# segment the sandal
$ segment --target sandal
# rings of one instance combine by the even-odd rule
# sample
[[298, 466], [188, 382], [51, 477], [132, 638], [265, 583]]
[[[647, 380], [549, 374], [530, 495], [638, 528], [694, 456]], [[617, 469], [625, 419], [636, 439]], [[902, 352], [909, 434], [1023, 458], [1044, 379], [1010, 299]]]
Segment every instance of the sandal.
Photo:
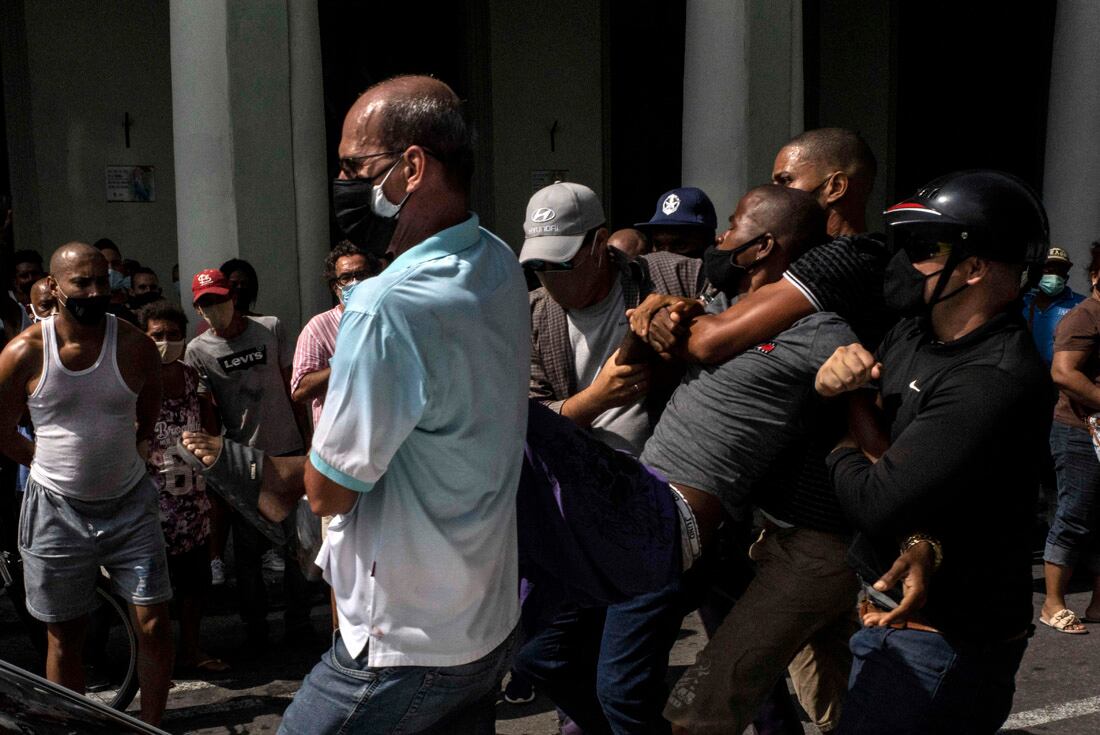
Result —
[[[1089, 631], [1083, 627], [1081, 621], [1075, 613], [1065, 608], [1052, 615], [1049, 620], [1039, 617], [1039, 622], [1058, 632], [1073, 635], [1078, 635], [1087, 634]], [[1080, 629], [1069, 630], [1073, 626], [1082, 626]]]

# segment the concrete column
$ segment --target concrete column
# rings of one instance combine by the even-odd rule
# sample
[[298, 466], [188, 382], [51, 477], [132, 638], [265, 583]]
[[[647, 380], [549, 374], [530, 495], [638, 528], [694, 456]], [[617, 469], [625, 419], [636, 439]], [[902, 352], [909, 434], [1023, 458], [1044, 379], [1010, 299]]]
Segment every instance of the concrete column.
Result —
[[686, 5], [682, 143], [682, 184], [702, 188], [714, 202], [720, 222], [730, 213], [737, 200], [748, 187], [749, 87], [747, 9], [747, 0], [694, 0]]
[[194, 324], [196, 316], [191, 308], [190, 286], [192, 276], [202, 268], [216, 266], [238, 254], [237, 212], [228, 74], [226, 5], [224, 1], [196, 2], [189, 0], [170, 0], [170, 37], [172, 81], [173, 131], [176, 184], [177, 225], [181, 299]]
[[0, 58], [3, 70], [3, 87], [12, 207], [14, 212], [13, 224], [15, 249], [36, 249], [48, 260], [51, 253], [50, 243], [43, 242], [38, 189], [34, 126], [31, 101], [32, 93], [29, 68], [27, 34], [24, 13], [24, 0], [0, 3]]
[[1052, 242], [1066, 249], [1077, 266], [1072, 273], [1071, 286], [1078, 291], [1088, 291], [1087, 267], [1089, 260], [1089, 243], [1100, 238], [1100, 149], [1097, 145], [1100, 136], [1100, 54], [1100, 4], [1090, 0], [1059, 0], [1056, 15], [1049, 93], [1047, 134], [1044, 179], [1044, 199], [1050, 220]]
[[258, 312], [280, 317], [288, 335], [295, 335], [305, 320], [332, 305], [321, 275], [329, 244], [328, 204], [320, 36], [315, 2], [255, 0], [170, 0], [173, 118], [177, 180], [178, 227], [182, 301], [189, 304], [190, 277], [201, 268], [216, 267], [229, 258], [240, 257], [252, 262], [259, 276]]
[[739, 197], [751, 186], [768, 182], [776, 152], [789, 138], [803, 130], [803, 90], [801, 0], [694, 0], [687, 4], [682, 146], [682, 184], [701, 187], [714, 201], [720, 223], [731, 213]]
[[321, 277], [323, 261], [329, 250], [329, 206], [324, 111], [321, 47], [317, 3], [288, 0], [291, 114], [295, 204], [298, 248], [301, 313], [303, 323], [313, 315], [331, 307], [331, 295]]

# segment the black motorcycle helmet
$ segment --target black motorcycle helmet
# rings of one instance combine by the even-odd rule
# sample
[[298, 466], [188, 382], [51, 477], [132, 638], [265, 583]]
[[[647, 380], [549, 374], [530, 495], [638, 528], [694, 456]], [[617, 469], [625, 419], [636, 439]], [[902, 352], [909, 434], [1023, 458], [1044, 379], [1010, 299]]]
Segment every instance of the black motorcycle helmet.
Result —
[[1026, 266], [1029, 284], [1038, 281], [1049, 245], [1049, 225], [1045, 210], [1039, 197], [1025, 182], [1010, 174], [993, 170], [979, 169], [952, 173], [936, 179], [923, 187], [913, 196], [887, 209], [884, 214], [893, 249], [907, 251], [912, 262], [936, 255], [938, 247], [949, 246], [950, 254], [932, 299], [932, 304], [942, 299], [942, 289], [955, 266], [967, 257], [976, 256]]

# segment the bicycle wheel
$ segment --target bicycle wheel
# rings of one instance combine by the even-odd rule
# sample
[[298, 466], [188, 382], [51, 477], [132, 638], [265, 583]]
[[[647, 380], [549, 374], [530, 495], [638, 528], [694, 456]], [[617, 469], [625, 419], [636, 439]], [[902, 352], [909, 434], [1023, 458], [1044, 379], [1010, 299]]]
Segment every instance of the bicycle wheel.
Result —
[[127, 605], [102, 585], [96, 585], [97, 607], [90, 616], [84, 655], [86, 682], [86, 696], [114, 709], [123, 710], [133, 701], [138, 688], [137, 667], [137, 640]]

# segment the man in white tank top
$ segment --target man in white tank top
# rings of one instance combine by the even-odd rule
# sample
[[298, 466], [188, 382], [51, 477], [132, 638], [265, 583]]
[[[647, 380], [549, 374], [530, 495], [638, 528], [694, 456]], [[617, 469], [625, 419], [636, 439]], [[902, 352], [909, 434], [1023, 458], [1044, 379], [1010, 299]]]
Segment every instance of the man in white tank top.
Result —
[[[106, 313], [110, 291], [106, 260], [94, 247], [76, 242], [60, 246], [50, 261], [50, 285], [60, 307], [58, 314], [23, 331], [0, 354], [0, 451], [31, 469], [19, 522], [19, 546], [24, 566], [27, 609], [48, 626], [47, 678], [79, 692], [85, 687], [82, 654], [88, 616], [95, 605], [94, 587], [104, 567], [114, 591], [128, 601], [137, 624], [142, 720], [158, 724], [164, 711], [173, 663], [168, 601], [171, 597], [155, 487], [145, 474], [144, 458], [161, 401], [159, 355], [152, 341], [134, 327]], [[15, 431], [20, 417], [29, 410], [36, 434], [33, 442]]]

